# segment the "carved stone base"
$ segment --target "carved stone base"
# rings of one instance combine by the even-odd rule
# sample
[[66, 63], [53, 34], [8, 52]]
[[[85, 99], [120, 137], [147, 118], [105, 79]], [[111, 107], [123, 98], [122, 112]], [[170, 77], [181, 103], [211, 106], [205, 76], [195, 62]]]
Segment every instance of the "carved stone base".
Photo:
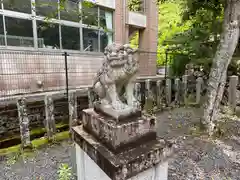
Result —
[[122, 150], [128, 149], [141, 143], [145, 141], [149, 141], [156, 138], [156, 122], [154, 117], [144, 115], [137, 118], [128, 118], [124, 121], [129, 120], [125, 123], [118, 123], [111, 117], [102, 115], [94, 111], [94, 109], [84, 109], [83, 112], [83, 127], [90, 133], [105, 145], [115, 152]]
[[[111, 180], [111, 178], [95, 163], [81, 147], [77, 144], [75, 144], [76, 155], [77, 167], [78, 180]], [[130, 178], [127, 179], [129, 180], [167, 180], [168, 178], [168, 162], [166, 161], [167, 162], [162, 162]]]
[[116, 110], [112, 108], [112, 107], [108, 105], [104, 105], [99, 102], [95, 102], [94, 105], [94, 110], [97, 112], [104, 114], [104, 115], [113, 117], [116, 120], [114, 121], [120, 122], [125, 121], [127, 119], [134, 117], [140, 117], [141, 115], [141, 111], [137, 109], [133, 110], [132, 108], [127, 108], [123, 110]]
[[[90, 180], [97, 179], [110, 180], [108, 179], [117, 180], [123, 180], [131, 178], [131, 180], [138, 176], [142, 173], [146, 173], [146, 171], [150, 171], [157, 167], [162, 166], [168, 159], [172, 153], [172, 144], [168, 142], [162, 140], [154, 139], [150, 141], [145, 141], [139, 146], [117, 153], [111, 151], [90, 134], [83, 129], [83, 126], [73, 127], [74, 140], [77, 145], [77, 153], [78, 174], [79, 180]], [[167, 180], [166, 165], [164, 167], [165, 169], [162, 174], [158, 174], [159, 178], [155, 178], [154, 180]], [[81, 161], [79, 156], [84, 157], [89, 157], [88, 162], [90, 158], [94, 162], [92, 165]], [[92, 170], [94, 164], [101, 169], [101, 174], [94, 176], [95, 175]], [[149, 177], [139, 178], [138, 180], [154, 179], [152, 175], [147, 176]], [[91, 171], [84, 175], [81, 173], [86, 173], [89, 169]], [[159, 173], [162, 171], [157, 171], [153, 171]], [[165, 177], [161, 178], [161, 175]]]

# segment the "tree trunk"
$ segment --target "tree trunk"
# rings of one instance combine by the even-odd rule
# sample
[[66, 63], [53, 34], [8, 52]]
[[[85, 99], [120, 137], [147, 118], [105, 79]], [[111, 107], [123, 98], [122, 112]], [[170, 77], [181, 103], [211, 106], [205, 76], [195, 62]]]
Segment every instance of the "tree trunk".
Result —
[[219, 106], [222, 99], [223, 94], [226, 81], [227, 72], [228, 66], [230, 63], [234, 52], [238, 43], [239, 35], [239, 16], [240, 4], [238, 0], [227, 0], [227, 5], [225, 8], [224, 21], [223, 26], [223, 30], [220, 43], [217, 51], [213, 60], [213, 64], [210, 73], [208, 82], [207, 95], [207, 100], [204, 105], [204, 116], [202, 122], [205, 126], [209, 134], [212, 135], [215, 126], [214, 122], [218, 119]]

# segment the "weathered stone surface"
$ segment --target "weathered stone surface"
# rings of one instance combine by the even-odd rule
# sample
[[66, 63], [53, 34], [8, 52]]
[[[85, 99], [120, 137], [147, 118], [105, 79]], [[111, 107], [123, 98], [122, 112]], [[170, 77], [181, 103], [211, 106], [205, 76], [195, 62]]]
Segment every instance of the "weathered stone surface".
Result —
[[123, 180], [132, 177], [141, 172], [149, 168], [150, 168], [159, 163], [168, 160], [172, 153], [172, 144], [169, 142], [157, 139], [158, 140], [154, 140], [147, 142], [143, 142], [142, 145], [120, 153], [114, 153], [107, 148], [103, 145], [91, 135], [84, 130], [82, 126], [78, 126], [73, 128], [74, 136], [74, 140], [102, 170], [113, 180]]
[[134, 143], [134, 145], [141, 143], [143, 139], [148, 140], [152, 140], [156, 138], [156, 123], [154, 117], [148, 116], [144, 116], [136, 118], [126, 123], [118, 123], [110, 117], [107, 117], [97, 113], [92, 109], [83, 110], [83, 124], [84, 128], [94, 135], [99, 141], [103, 142], [106, 146], [110, 147], [114, 151], [118, 151], [118, 149], [123, 150], [123, 148], [129, 146], [129, 143]]
[[[17, 105], [16, 103], [14, 104], [10, 104], [7, 106], [0, 106], [0, 140], [8, 138], [11, 136], [19, 135], [20, 130], [19, 123], [18, 113], [17, 109]], [[32, 130], [36, 128], [43, 128], [44, 126], [45, 114], [45, 108], [44, 101], [38, 101], [34, 102], [27, 102], [26, 104], [28, 117], [29, 119], [29, 126], [30, 130]], [[56, 124], [63, 123], [67, 123], [68, 121], [68, 104], [66, 98], [63, 98], [59, 99], [54, 99], [53, 104], [54, 102], [54, 112], [55, 122]], [[88, 108], [88, 102], [87, 97], [77, 97], [77, 105], [76, 103], [77, 109], [77, 116], [80, 120], [82, 115], [81, 114], [81, 110], [85, 108]], [[76, 123], [79, 124], [79, 122]]]
[[47, 133], [47, 135], [49, 139], [53, 138], [53, 136], [56, 132], [56, 127], [54, 113], [54, 105], [53, 100], [51, 96], [47, 95], [44, 100], [45, 102], [45, 111], [46, 117], [45, 122], [45, 126]]
[[[104, 61], [102, 66], [99, 70], [94, 81], [93, 86], [93, 90], [99, 97], [99, 103], [97, 103], [98, 107], [97, 108], [110, 115], [117, 119], [124, 114], [124, 116], [130, 115], [134, 112], [139, 109], [139, 103], [134, 95], [134, 86], [136, 79], [139, 64], [137, 58], [134, 57], [136, 50], [132, 49], [129, 45], [122, 45], [113, 43], [105, 48], [105, 52], [104, 53], [105, 57], [105, 61]], [[121, 100], [121, 96], [123, 98], [125, 93], [126, 98], [124, 98], [125, 102]]]
[[[156, 136], [155, 117], [142, 115], [139, 103], [137, 99], [139, 87], [134, 90], [138, 68], [138, 60], [134, 56], [136, 50], [132, 49], [129, 45], [121, 45], [113, 43], [105, 48], [105, 59], [95, 78], [91, 89], [97, 94], [99, 99], [94, 101], [93, 108], [83, 110], [83, 126], [73, 127], [73, 133], [74, 141], [79, 145], [82, 150], [82, 154], [86, 153], [112, 180], [124, 180], [140, 173], [150, 168], [164, 160], [171, 154], [172, 144], [157, 140]], [[145, 84], [145, 101], [147, 106], [151, 95], [155, 94], [151, 90], [151, 84], [149, 79]], [[79, 169], [84, 168], [88, 168], [92, 165], [85, 165], [88, 167], [83, 167], [80, 165]], [[86, 175], [82, 175], [83, 179], [87, 179]]]
[[30, 135], [29, 124], [29, 120], [27, 112], [26, 103], [26, 101], [24, 97], [23, 97], [19, 99], [18, 98], [17, 104], [18, 110], [19, 124], [20, 128], [21, 144], [23, 148], [31, 146]]
[[232, 111], [235, 112], [237, 103], [237, 88], [239, 80], [238, 81], [238, 76], [231, 76], [230, 79], [229, 87], [228, 94], [229, 92], [228, 98], [228, 102]]
[[[80, 167], [76, 170], [78, 170], [78, 180], [111, 180], [109, 176], [89, 157], [78, 145], [79, 144], [75, 144], [76, 156], [77, 161], [78, 163], [77, 167]], [[124, 180], [167, 180], [168, 178], [168, 163], [167, 161], [155, 165], [132, 177]], [[92, 167], [90, 168], [84, 168], [86, 167]]]
[[76, 125], [77, 123], [77, 99], [76, 90], [75, 92], [71, 92], [69, 95], [69, 100], [68, 104], [69, 112], [69, 127], [71, 131], [71, 127]]
[[[140, 102], [142, 101], [141, 94], [141, 84], [140, 83], [136, 83], [135, 86], [135, 92], [134, 90], [135, 94], [136, 99], [137, 97], [138, 102]], [[139, 107], [137, 108], [141, 109], [141, 107], [140, 103], [139, 103]]]
[[127, 121], [132, 118], [135, 117], [140, 117], [142, 113], [141, 112], [139, 109], [134, 109], [134, 111], [133, 112], [132, 108], [126, 108], [122, 110], [119, 110], [113, 109], [109, 106], [110, 107], [106, 107], [108, 106], [102, 107], [105, 106], [100, 103], [96, 102], [95, 105], [94, 110], [97, 112], [104, 114], [104, 115], [112, 117], [112, 119], [116, 121], [117, 122], [123, 122]]

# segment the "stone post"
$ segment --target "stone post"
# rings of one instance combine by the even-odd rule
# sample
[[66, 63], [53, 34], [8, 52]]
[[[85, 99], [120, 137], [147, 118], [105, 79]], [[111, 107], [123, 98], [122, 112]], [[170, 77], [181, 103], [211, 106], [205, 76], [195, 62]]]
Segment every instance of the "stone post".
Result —
[[196, 104], [200, 104], [202, 90], [203, 82], [203, 78], [202, 77], [198, 77], [196, 81], [197, 81], [196, 86]]
[[44, 100], [45, 104], [45, 117], [46, 115], [45, 123], [45, 127], [47, 132], [47, 136], [49, 140], [51, 140], [55, 137], [53, 137], [56, 132], [56, 127], [54, 115], [54, 105], [53, 100], [51, 95], [46, 95]]
[[171, 85], [172, 87], [171, 80], [172, 79], [166, 79], [166, 103], [168, 107], [171, 103], [172, 101], [172, 89]]
[[149, 79], [145, 80], [145, 97], [146, 101], [150, 96], [150, 94], [151, 88], [150, 90], [151, 86], [150, 88], [151, 81], [152, 80]]
[[[135, 88], [134, 86], [135, 90], [135, 97], [139, 102], [141, 104], [142, 103], [141, 92], [141, 84], [139, 83], [135, 83]], [[140, 107], [139, 108], [142, 106], [140, 104]]]
[[92, 88], [88, 88], [87, 95], [88, 93], [88, 107], [91, 108], [93, 107], [93, 99], [92, 95], [91, 91], [92, 93]]
[[149, 113], [152, 112], [153, 104], [153, 100], [151, 96], [151, 81], [152, 80], [148, 79], [146, 80], [145, 81], [145, 99], [144, 110]]
[[183, 75], [182, 79], [183, 87], [183, 99], [185, 105], [186, 103], [187, 97], [188, 83], [188, 79], [189, 75]]
[[156, 89], [157, 97], [157, 105], [158, 109], [161, 109], [162, 101], [161, 94], [162, 96], [161, 89], [161, 82], [163, 81], [159, 80], [156, 82], [156, 86], [157, 90]]
[[175, 104], [179, 105], [180, 103], [180, 88], [181, 82], [179, 78], [176, 78], [175, 81]]
[[229, 105], [233, 113], [234, 111], [235, 113], [236, 108], [237, 96], [237, 90], [238, 80], [238, 76], [232, 76], [230, 77], [229, 92], [229, 100], [228, 98]]
[[32, 147], [31, 146], [30, 134], [29, 127], [29, 120], [27, 112], [26, 101], [27, 100], [23, 97], [21, 97], [21, 98], [17, 100], [18, 115], [19, 119], [20, 132], [21, 140], [21, 144], [22, 148]]
[[69, 104], [68, 102], [69, 108], [69, 129], [71, 133], [71, 128], [76, 125], [77, 125], [77, 98], [76, 91], [72, 91], [74, 92], [70, 92], [69, 95]]

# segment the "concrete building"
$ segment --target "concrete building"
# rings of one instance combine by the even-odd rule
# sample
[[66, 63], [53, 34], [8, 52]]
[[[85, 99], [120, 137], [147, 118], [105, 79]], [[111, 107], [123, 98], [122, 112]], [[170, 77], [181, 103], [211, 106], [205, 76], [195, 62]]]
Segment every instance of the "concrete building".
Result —
[[[139, 54], [140, 62], [140, 77], [156, 76], [156, 61], [158, 22], [158, 8], [155, 0], [143, 0], [134, 13], [128, 9], [128, 0], [72, 0], [68, 0], [64, 6], [57, 0], [16, 0], [13, 5], [11, 0], [1, 1], [0, 12], [0, 95], [1, 97], [21, 94], [61, 90], [66, 88], [65, 68], [63, 52], [68, 52], [69, 82], [69, 88], [78, 88], [90, 86], [94, 75], [101, 65], [103, 58], [102, 52], [107, 45], [113, 42], [122, 43], [128, 43], [132, 34], [137, 31], [139, 32], [139, 48], [142, 53]], [[90, 7], [85, 4], [92, 3]]]

